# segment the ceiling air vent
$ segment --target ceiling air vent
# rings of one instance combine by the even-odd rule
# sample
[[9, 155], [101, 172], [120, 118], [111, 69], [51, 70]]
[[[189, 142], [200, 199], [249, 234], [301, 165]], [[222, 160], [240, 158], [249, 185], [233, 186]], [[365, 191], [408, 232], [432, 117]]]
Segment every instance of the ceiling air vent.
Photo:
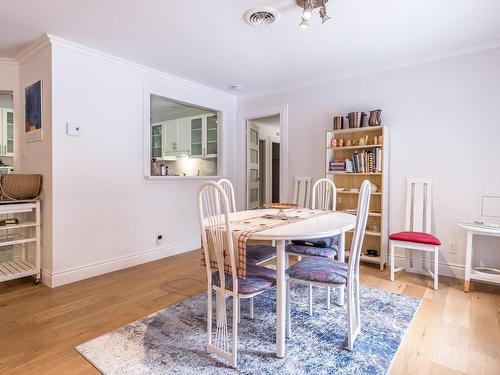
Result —
[[254, 26], [267, 26], [273, 24], [279, 20], [279, 14], [276, 9], [268, 7], [264, 7], [262, 8], [254, 8], [247, 11], [244, 15], [244, 19], [247, 24]]

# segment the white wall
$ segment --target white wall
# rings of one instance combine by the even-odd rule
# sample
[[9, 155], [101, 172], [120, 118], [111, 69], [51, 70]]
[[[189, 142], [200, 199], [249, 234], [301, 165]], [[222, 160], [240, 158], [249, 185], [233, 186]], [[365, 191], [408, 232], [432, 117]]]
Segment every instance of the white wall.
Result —
[[[332, 128], [332, 117], [337, 114], [381, 108], [383, 122], [391, 131], [390, 152], [390, 232], [404, 229], [405, 180], [407, 176], [430, 177], [434, 182], [434, 230], [443, 243], [440, 261], [450, 267], [443, 268], [443, 272], [461, 276], [461, 267], [464, 263], [465, 234], [456, 226], [459, 220], [479, 216], [479, 199], [482, 194], [500, 194], [500, 174], [497, 169], [500, 164], [500, 116], [498, 110], [500, 99], [500, 49], [488, 51], [366, 76], [353, 78], [313, 87], [303, 88], [261, 97], [242, 99], [238, 101], [238, 111], [287, 103], [289, 107], [288, 145], [289, 149], [289, 187], [295, 175], [311, 176], [315, 179], [320, 178], [324, 169], [324, 131]], [[489, 249], [499, 244], [492, 241], [480, 241], [479, 246], [486, 245], [480, 257], [487, 258], [500, 265], [499, 251], [489, 255]], [[458, 254], [449, 254], [450, 242], [458, 242]]]
[[[60, 40], [54, 40], [52, 50], [53, 94], [53, 191], [54, 201], [53, 224], [53, 256], [52, 285], [54, 286], [182, 252], [198, 248], [200, 239], [195, 202], [199, 182], [144, 180], [143, 121], [144, 87], [151, 88], [157, 94], [183, 102], [223, 111], [223, 130], [225, 170], [229, 176], [233, 175], [232, 151], [233, 129], [235, 120], [236, 102], [234, 97], [215, 90], [158, 72]], [[76, 122], [81, 126], [81, 137], [71, 137], [64, 135], [67, 121]], [[164, 242], [159, 247], [155, 240], [157, 232], [164, 235]]]
[[52, 94], [51, 75], [51, 52], [49, 42], [39, 39], [27, 53], [21, 56], [19, 63], [19, 92], [23, 94], [19, 96], [19, 108], [24, 109], [24, 88], [42, 79], [42, 125], [43, 137], [42, 141], [29, 143], [24, 142], [24, 133], [22, 124], [24, 124], [24, 110], [17, 110], [18, 123], [15, 141], [18, 146], [14, 151], [18, 166], [15, 172], [24, 173], [42, 174], [43, 184], [41, 200], [42, 254], [43, 281], [49, 284], [48, 277], [53, 271], [52, 242], [53, 238], [52, 213], [53, 202], [52, 197], [52, 111], [51, 98]]

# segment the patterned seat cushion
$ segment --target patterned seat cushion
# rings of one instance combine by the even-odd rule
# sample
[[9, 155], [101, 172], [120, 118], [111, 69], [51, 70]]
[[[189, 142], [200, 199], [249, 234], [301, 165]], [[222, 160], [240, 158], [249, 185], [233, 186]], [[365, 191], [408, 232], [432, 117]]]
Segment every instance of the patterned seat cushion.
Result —
[[316, 257], [310, 257], [302, 260], [293, 265], [286, 271], [289, 277], [293, 279], [297, 279], [305, 281], [336, 284], [346, 284], [347, 282], [348, 264], [340, 262], [328, 258]]
[[322, 238], [306, 240], [296, 240], [292, 241], [293, 244], [306, 246], [325, 247], [337, 247], [339, 242], [339, 237], [337, 234], [337, 236]]
[[276, 270], [274, 269], [269, 268], [261, 266], [247, 264], [247, 275], [250, 277], [256, 277], [265, 279], [272, 282], [274, 287], [275, 284], [276, 286]]
[[336, 256], [337, 252], [337, 248], [329, 247], [320, 247], [308, 246], [295, 244], [291, 244], [286, 246], [286, 251], [290, 253], [307, 256], [312, 256], [332, 258]]
[[248, 245], [246, 251], [247, 264], [257, 264], [273, 259], [276, 255], [276, 251], [275, 247], [264, 245]]
[[[247, 268], [247, 278], [245, 279], [238, 278], [238, 294], [252, 294], [267, 290], [275, 286], [276, 284], [276, 273], [274, 270], [263, 267], [248, 265]], [[225, 286], [227, 290], [232, 290], [232, 277], [229, 273], [225, 273]], [[214, 272], [212, 275], [212, 283], [216, 286], [220, 286], [219, 272]]]

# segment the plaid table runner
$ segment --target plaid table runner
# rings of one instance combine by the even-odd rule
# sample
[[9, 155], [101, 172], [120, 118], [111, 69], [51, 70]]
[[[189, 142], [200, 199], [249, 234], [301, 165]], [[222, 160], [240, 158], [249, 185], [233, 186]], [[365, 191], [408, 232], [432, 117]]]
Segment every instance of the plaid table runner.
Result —
[[[263, 215], [239, 220], [231, 221], [233, 242], [233, 252], [235, 257], [238, 278], [246, 278], [246, 253], [247, 241], [254, 233], [304, 220], [324, 214], [330, 213], [327, 211], [305, 209], [286, 210], [288, 219], [284, 220], [275, 216], [267, 215]], [[214, 272], [218, 270], [214, 248], [209, 229], [207, 227], [206, 232], [211, 263], [211, 267]], [[226, 250], [224, 250], [224, 265], [226, 273], [231, 273], [231, 269], [230, 258]], [[205, 258], [203, 245], [202, 241], [202, 263], [205, 267]], [[226, 247], [226, 236], [224, 236], [224, 247]]]

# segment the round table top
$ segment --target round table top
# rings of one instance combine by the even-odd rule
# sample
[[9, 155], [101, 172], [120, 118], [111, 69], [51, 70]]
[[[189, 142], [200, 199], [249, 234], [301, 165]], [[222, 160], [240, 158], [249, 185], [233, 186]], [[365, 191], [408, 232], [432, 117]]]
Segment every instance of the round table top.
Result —
[[457, 225], [462, 228], [467, 230], [472, 231], [479, 233], [489, 234], [500, 235], [500, 228], [498, 227], [485, 226], [471, 223], [461, 222]]
[[[328, 237], [334, 236], [355, 228], [356, 216], [342, 212], [332, 212], [284, 225], [279, 226], [254, 233], [251, 238], [257, 240], [303, 240]], [[231, 220], [242, 220], [248, 218], [272, 214], [273, 215], [277, 214], [279, 210], [273, 209], [260, 209], [256, 210], [252, 210], [236, 212], [230, 215]]]

